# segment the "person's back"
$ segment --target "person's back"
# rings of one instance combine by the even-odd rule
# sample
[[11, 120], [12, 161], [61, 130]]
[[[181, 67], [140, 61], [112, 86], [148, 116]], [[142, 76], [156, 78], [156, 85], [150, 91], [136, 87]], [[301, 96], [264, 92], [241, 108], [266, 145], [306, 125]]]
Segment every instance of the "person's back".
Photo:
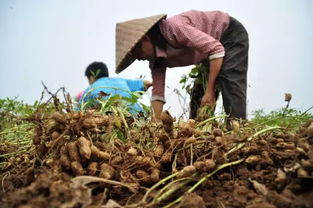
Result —
[[[144, 89], [144, 85], [142, 80], [128, 80], [130, 79], [115, 78], [103, 77], [98, 79], [94, 82], [85, 90], [83, 94], [82, 99], [85, 103], [89, 101], [96, 101], [97, 98], [102, 99], [108, 99], [110, 96], [119, 95], [123, 98], [129, 98], [131, 97], [131, 93], [137, 91], [143, 91]], [[136, 102], [135, 104], [129, 105], [131, 110], [131, 113], [138, 113], [138, 112], [142, 111], [142, 109]]]
[[[153, 83], [139, 79], [130, 80], [132, 79], [114, 78], [110, 78], [107, 67], [104, 63], [100, 62], [93, 62], [86, 68], [85, 74], [88, 79], [90, 85], [84, 92], [79, 102], [80, 104], [87, 103], [94, 105], [98, 103], [98, 99], [103, 99], [103, 100], [107, 99], [111, 96], [119, 95], [124, 102], [128, 102], [124, 98], [132, 98], [132, 92], [139, 91], [143, 91], [149, 88]], [[128, 106], [130, 107], [130, 113], [136, 114], [142, 111], [142, 109], [138, 103], [133, 103], [129, 102]]]

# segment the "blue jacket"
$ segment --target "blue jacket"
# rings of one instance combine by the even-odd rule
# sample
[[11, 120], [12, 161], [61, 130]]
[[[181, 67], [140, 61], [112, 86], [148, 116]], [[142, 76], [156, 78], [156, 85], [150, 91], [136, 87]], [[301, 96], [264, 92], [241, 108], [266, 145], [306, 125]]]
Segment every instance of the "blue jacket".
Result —
[[[100, 92], [104, 92], [104, 93], [109, 95], [102, 97], [102, 99], [106, 99], [109, 97], [108, 96], [112, 96], [117, 94], [123, 97], [131, 97], [131, 96], [130, 92], [141, 91], [145, 90], [144, 89], [144, 84], [143, 80], [138, 79], [134, 80], [119, 78], [102, 77], [98, 79], [87, 88], [84, 92], [80, 101], [80, 105], [82, 103], [82, 99], [85, 102], [92, 100], [94, 100], [98, 97]], [[143, 110], [142, 109], [138, 104], [132, 104], [134, 105], [130, 105], [131, 109], [131, 113], [135, 114]]]

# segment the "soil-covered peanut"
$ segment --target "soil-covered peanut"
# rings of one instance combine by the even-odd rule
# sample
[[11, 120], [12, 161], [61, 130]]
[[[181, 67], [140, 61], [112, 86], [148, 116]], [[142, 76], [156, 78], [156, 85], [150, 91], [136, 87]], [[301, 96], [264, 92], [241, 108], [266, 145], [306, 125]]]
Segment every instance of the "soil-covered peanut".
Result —
[[48, 149], [45, 143], [40, 143], [40, 144], [36, 146], [36, 152], [39, 158], [43, 158], [46, 154]]
[[167, 133], [171, 133], [173, 130], [173, 125], [174, 119], [168, 111], [164, 111], [162, 112], [160, 117], [163, 124], [164, 129]]
[[70, 115], [71, 118], [76, 120], [82, 117], [82, 112], [72, 112]]
[[313, 122], [311, 122], [309, 126], [307, 128], [306, 133], [309, 135], [307, 136], [312, 136], [313, 134]]
[[203, 161], [196, 161], [198, 162], [194, 162], [193, 165], [196, 169], [197, 171], [201, 172], [205, 172], [205, 167], [204, 169], [205, 162]]
[[137, 170], [136, 173], [136, 175], [140, 181], [141, 184], [147, 184], [151, 183], [151, 179], [149, 174], [147, 172], [143, 170]]
[[91, 129], [97, 126], [96, 125], [96, 124], [93, 118], [85, 118], [83, 121], [82, 125], [84, 128]]
[[99, 177], [101, 177], [105, 179], [111, 179], [115, 176], [114, 175], [115, 172], [113, 167], [106, 163], [102, 163], [104, 164], [101, 164], [100, 168], [100, 172]]
[[187, 166], [183, 168], [183, 169], [179, 171], [176, 177], [179, 178], [188, 177], [195, 173], [196, 171], [196, 170], [195, 166], [191, 165], [189, 166]]
[[190, 126], [188, 127], [195, 128], [196, 121], [193, 119], [188, 119], [187, 122], [187, 124]]
[[245, 162], [249, 164], [255, 164], [259, 163], [262, 159], [260, 155], [250, 155], [249, 157], [245, 159]]
[[92, 145], [94, 146], [91, 146], [91, 154], [96, 158], [100, 160], [109, 160], [110, 158], [110, 154], [106, 152], [99, 150], [96, 146]]
[[117, 165], [121, 163], [122, 163], [123, 159], [122, 156], [118, 155], [119, 156], [114, 156], [110, 163], [113, 165]]
[[269, 152], [266, 151], [262, 151], [261, 156], [262, 154], [262, 162], [265, 164], [271, 164], [272, 166], [273, 162], [273, 161], [270, 156]]
[[51, 119], [46, 122], [45, 127], [47, 133], [50, 134], [54, 131], [59, 128], [59, 124], [53, 119]]
[[84, 158], [88, 160], [89, 158], [90, 160], [91, 154], [90, 141], [84, 137], [80, 137], [77, 141], [79, 152], [82, 158]]
[[212, 132], [212, 133], [215, 137], [219, 136], [223, 136], [223, 131], [221, 129], [217, 128], [215, 128]]
[[189, 123], [185, 123], [181, 124], [179, 129], [177, 137], [189, 137], [195, 134], [195, 129], [192, 127], [191, 127]]
[[214, 161], [215, 160], [209, 159], [208, 159], [204, 161], [205, 163], [205, 165], [206, 169], [210, 170], [214, 168], [215, 168], [216, 164]]
[[162, 156], [164, 152], [164, 148], [163, 144], [158, 144], [154, 150], [154, 156], [157, 157], [161, 157]]
[[192, 144], [196, 142], [197, 140], [197, 138], [193, 136], [189, 137], [185, 142], [185, 145]]
[[309, 160], [306, 160], [302, 159], [301, 162], [301, 164], [305, 170], [312, 172], [313, 170], [313, 161]]
[[157, 139], [158, 140], [162, 142], [164, 142], [168, 140], [169, 140], [169, 136], [165, 131], [164, 129], [160, 129], [155, 132], [155, 136]]
[[127, 154], [132, 156], [136, 156], [138, 153], [137, 149], [136, 149], [132, 147], [130, 148], [129, 149], [127, 153]]
[[258, 146], [252, 145], [254, 146], [251, 146], [243, 147], [241, 150], [242, 153], [247, 154], [257, 153], [261, 151], [259, 150]]
[[309, 174], [305, 169], [301, 168], [300, 167], [297, 171], [297, 175], [299, 178], [303, 178], [304, 176], [304, 178], [309, 176]]
[[97, 162], [93, 162], [89, 163], [89, 164], [87, 168], [87, 171], [88, 175], [95, 176], [98, 169], [97, 170], [98, 164]]
[[97, 123], [95, 124], [99, 126], [108, 125], [109, 121], [109, 117], [107, 116], [100, 116], [102, 117], [98, 117], [94, 118], [94, 122]]
[[276, 144], [276, 147], [282, 149], [294, 149], [295, 148], [295, 144], [293, 143], [280, 142]]
[[198, 161], [193, 164], [193, 165], [196, 169], [197, 171], [202, 172], [206, 172], [212, 170], [216, 165], [214, 161], [215, 160], [209, 159], [202, 161]]
[[152, 182], [155, 183], [159, 181], [160, 179], [160, 170], [157, 168], [152, 168], [150, 176]]
[[284, 182], [287, 178], [286, 173], [280, 169], [277, 170], [277, 175], [275, 179], [275, 182], [279, 183]]
[[150, 157], [138, 156], [136, 156], [135, 160], [138, 165], [148, 166], [152, 166], [153, 167], [155, 165], [153, 161]]
[[66, 116], [63, 114], [59, 112], [54, 112], [51, 117], [56, 121], [59, 123], [64, 124], [67, 122]]
[[35, 132], [36, 133], [34, 137], [33, 138], [33, 144], [36, 145], [40, 144], [41, 140], [41, 138], [43, 131], [42, 133], [42, 128], [40, 127], [36, 127]]
[[51, 134], [51, 140], [56, 140], [60, 135], [61, 134], [57, 131], [53, 131]]
[[85, 174], [85, 172], [81, 164], [82, 163], [77, 162], [79, 161], [75, 161], [71, 163], [71, 168], [73, 172], [76, 176], [80, 176]]
[[60, 160], [61, 164], [65, 169], [69, 170], [71, 167], [71, 162], [68, 155], [67, 148], [65, 145], [61, 147], [60, 152]]
[[65, 146], [67, 146], [67, 150], [70, 160], [73, 161], [81, 162], [81, 160], [78, 149], [77, 144], [77, 142], [75, 141], [71, 142], [70, 142]]
[[215, 139], [216, 143], [220, 145], [220, 144], [224, 144], [224, 140], [225, 141], [223, 137], [221, 136], [216, 136]]
[[167, 152], [163, 154], [161, 160], [162, 163], [166, 163], [171, 162], [172, 157], [172, 153], [171, 152]]
[[109, 123], [109, 118], [106, 116], [102, 116], [104, 117], [89, 117], [84, 119], [83, 122], [83, 127], [89, 129], [95, 128], [96, 127], [107, 126]]

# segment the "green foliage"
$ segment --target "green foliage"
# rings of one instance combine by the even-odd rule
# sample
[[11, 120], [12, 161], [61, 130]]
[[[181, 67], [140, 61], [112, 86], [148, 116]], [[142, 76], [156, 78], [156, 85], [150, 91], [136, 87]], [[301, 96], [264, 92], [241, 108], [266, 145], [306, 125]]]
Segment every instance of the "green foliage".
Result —
[[28, 116], [32, 114], [34, 112], [38, 105], [38, 101], [36, 101], [33, 105], [29, 105], [22, 102], [24, 101], [18, 101], [16, 97], [12, 99], [7, 98], [5, 99], [0, 99], [0, 112], [10, 113], [15, 115], [18, 116]]
[[[23, 132], [24, 127], [29, 127], [29, 122], [27, 122], [20, 120], [14, 118], [14, 116], [19, 117], [26, 117], [32, 115], [38, 106], [38, 101], [35, 102], [34, 105], [30, 105], [26, 104], [22, 101], [18, 101], [16, 97], [12, 99], [7, 98], [3, 99], [0, 99], [0, 142], [2, 142], [6, 139], [7, 133], [5, 132], [11, 132], [12, 128], [16, 130], [18, 132]], [[21, 135], [16, 135], [17, 138]], [[12, 136], [10, 136], [10, 139], [12, 139]]]
[[270, 113], [266, 114], [263, 109], [251, 112], [253, 117], [251, 120], [251, 124], [272, 126], [277, 125], [282, 127], [291, 128], [296, 128], [302, 125], [306, 122], [311, 118], [313, 118], [313, 115], [309, 113], [300, 111], [295, 109], [290, 109], [282, 108], [280, 109], [271, 111]]
[[[118, 94], [113, 95], [109, 95], [106, 99], [101, 98], [103, 97], [98, 97], [95, 99], [90, 99], [85, 102], [83, 101], [80, 105], [80, 109], [83, 110], [94, 108], [98, 109], [100, 112], [105, 113], [112, 112], [116, 112], [116, 109], [119, 109], [120, 112], [123, 112], [123, 115], [128, 117], [129, 115], [131, 118], [133, 112], [132, 111], [132, 106], [137, 104], [141, 106], [143, 110], [144, 115], [148, 115], [150, 112], [150, 108], [142, 103], [139, 102], [145, 92], [141, 91], [131, 92], [127, 91], [126, 92], [130, 94], [130, 96], [128, 97], [123, 97]], [[87, 91], [82, 99], [84, 101], [86, 97], [90, 95], [92, 91], [97, 89], [100, 88], [109, 88], [117, 90], [126, 91], [125, 90], [122, 89], [110, 87], [103, 87], [99, 86], [101, 87], [89, 89], [88, 93]]]
[[182, 76], [179, 83], [182, 84], [182, 89], [186, 91], [187, 93], [187, 94], [191, 95], [193, 84], [201, 84], [203, 87], [204, 91], [206, 90], [208, 77], [208, 68], [205, 63], [201, 63], [197, 65], [195, 65], [195, 67], [191, 69], [190, 73], [183, 75]]
[[[118, 128], [114, 128], [108, 135], [111, 140], [118, 139], [126, 143], [127, 131], [129, 128], [127, 121], [130, 117], [135, 122], [131, 125], [134, 126], [139, 123], [147, 117], [150, 113], [150, 108], [147, 106], [139, 102], [145, 92], [140, 91], [134, 92], [130, 92], [126, 91], [131, 95], [128, 97], [123, 97], [118, 94], [107, 96], [104, 100], [101, 96], [94, 99], [88, 99], [87, 102], [82, 102], [79, 108], [82, 110], [95, 109], [101, 113], [106, 114], [111, 114], [115, 115], [115, 126]], [[137, 116], [138, 112], [134, 112], [133, 105], [141, 105], [143, 112], [144, 117]], [[84, 100], [92, 91], [96, 89], [94, 88], [85, 93], [84, 97], [81, 99]], [[120, 90], [125, 91], [118, 88], [114, 88], [110, 87], [111, 89]], [[141, 113], [138, 114], [142, 115]]]
[[10, 157], [21, 153], [26, 151], [31, 145], [34, 132], [34, 124], [18, 118], [23, 117], [27, 117], [32, 115], [36, 110], [39, 105], [37, 100], [33, 105], [29, 105], [17, 100], [17, 98], [11, 99], [7, 98], [5, 99], [0, 99], [0, 143], [2, 147], [0, 150], [0, 168], [7, 163], [5, 159]]
[[[305, 123], [308, 119], [313, 118], [312, 114], [308, 113], [307, 111], [303, 112], [295, 109], [289, 109], [287, 105], [287, 107], [276, 110], [271, 111], [270, 113], [266, 114], [263, 109], [252, 112], [252, 118], [250, 122], [252, 126], [253, 125], [257, 127], [271, 126], [278, 125], [283, 127], [290, 128], [299, 127]], [[207, 67], [207, 63], [200, 63], [193, 68], [189, 73], [182, 76], [180, 80], [180, 84], [182, 84], [182, 89], [186, 91], [187, 94], [191, 95], [193, 83], [202, 85], [205, 92], [208, 78]], [[218, 91], [220, 91], [219, 86], [216, 86]], [[210, 115], [211, 112], [207, 114]]]
[[182, 84], [182, 89], [186, 91], [187, 93], [187, 94], [191, 95], [192, 87], [194, 81], [198, 76], [200, 71], [201, 65], [196, 65], [195, 67], [191, 69], [190, 73], [182, 75], [181, 79], [180, 79], [179, 83]]
[[0, 124], [3, 119], [7, 119], [7, 116], [3, 116], [9, 114], [20, 117], [27, 117], [32, 115], [36, 111], [41, 111], [48, 114], [49, 113], [53, 113], [51, 112], [55, 111], [55, 106], [51, 103], [40, 103], [39, 101], [35, 101], [33, 105], [27, 104], [22, 101], [17, 100], [17, 96], [12, 99], [8, 98], [2, 99], [0, 99], [0, 109], [1, 117]]

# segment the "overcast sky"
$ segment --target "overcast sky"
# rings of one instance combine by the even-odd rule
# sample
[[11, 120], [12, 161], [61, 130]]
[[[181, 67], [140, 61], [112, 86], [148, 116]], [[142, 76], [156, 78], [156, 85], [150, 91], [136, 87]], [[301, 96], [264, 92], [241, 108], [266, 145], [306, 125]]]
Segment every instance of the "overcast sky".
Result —
[[[248, 112], [264, 108], [267, 112], [285, 106], [284, 97], [285, 92], [292, 93], [293, 97], [290, 106], [304, 111], [313, 105], [313, 40], [313, 0], [260, 0], [256, 1], [246, 0], [221, 0], [217, 1], [201, 0], [155, 0], [116, 0], [112, 1], [98, 0], [56, 0], [52, 1], [34, 0], [0, 0], [0, 98], [19, 96], [17, 98], [31, 104], [40, 97], [43, 89], [41, 81], [45, 83], [52, 92], [63, 86], [73, 95], [89, 86], [84, 75], [85, 66], [94, 61], [104, 61], [110, 69], [110, 76], [118, 76], [126, 78], [137, 78], [142, 75], [151, 80], [148, 62], [136, 62], [119, 75], [115, 75], [115, 23], [122, 21], [164, 13], [170, 16], [192, 9], [203, 10], [221, 10], [227, 12], [243, 23], [248, 31], [250, 40], [248, 80]], [[167, 73], [166, 106], [174, 115], [179, 116], [182, 112], [173, 89], [182, 89], [179, 80], [182, 74], [188, 73], [191, 67], [169, 69]]]

